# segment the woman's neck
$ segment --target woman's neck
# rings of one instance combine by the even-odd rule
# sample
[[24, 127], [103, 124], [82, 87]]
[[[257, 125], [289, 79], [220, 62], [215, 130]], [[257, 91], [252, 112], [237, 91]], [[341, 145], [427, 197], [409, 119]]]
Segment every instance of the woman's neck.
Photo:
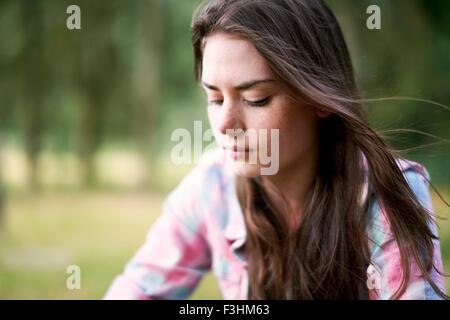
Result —
[[307, 194], [313, 183], [317, 172], [318, 154], [314, 151], [306, 154], [292, 165], [281, 170], [275, 176], [266, 176], [262, 179], [263, 184], [267, 184], [267, 180], [277, 188], [282, 195], [282, 198], [276, 197], [271, 197], [270, 199], [277, 209], [283, 209], [285, 204], [282, 203], [283, 199], [287, 202], [289, 210], [292, 214], [293, 222], [296, 226], [300, 221], [304, 211]]

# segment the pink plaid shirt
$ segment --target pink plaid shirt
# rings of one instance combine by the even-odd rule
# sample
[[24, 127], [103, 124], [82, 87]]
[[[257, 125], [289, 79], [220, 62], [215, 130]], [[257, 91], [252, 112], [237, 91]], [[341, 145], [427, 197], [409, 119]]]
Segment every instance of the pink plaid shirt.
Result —
[[[217, 280], [224, 299], [247, 299], [248, 284], [247, 261], [242, 249], [246, 238], [246, 232], [243, 215], [236, 192], [234, 175], [219, 151], [204, 158], [165, 199], [162, 213], [150, 229], [145, 242], [126, 266], [122, 274], [115, 279], [104, 297], [106, 299], [187, 299], [194, 290], [204, 274], [212, 269]], [[372, 263], [368, 269], [369, 299], [389, 299], [401, 283], [401, 260], [398, 246], [391, 234], [389, 224], [384, 211], [375, 199], [370, 207], [372, 219], [369, 230]], [[432, 203], [428, 189], [428, 183], [423, 176], [430, 178], [425, 166], [412, 161], [396, 160], [417, 198], [428, 210], [433, 211]], [[437, 295], [420, 273], [416, 265], [412, 264], [410, 283], [401, 299], [439, 299]], [[434, 264], [443, 271], [439, 241], [435, 240]], [[431, 277], [444, 290], [444, 281], [442, 276], [434, 270]], [[432, 231], [437, 234], [436, 224], [432, 223]]]

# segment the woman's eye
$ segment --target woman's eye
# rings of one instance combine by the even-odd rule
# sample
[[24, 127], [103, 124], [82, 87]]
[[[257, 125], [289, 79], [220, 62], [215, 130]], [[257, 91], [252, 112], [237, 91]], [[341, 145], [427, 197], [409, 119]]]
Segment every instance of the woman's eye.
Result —
[[221, 105], [223, 102], [223, 100], [209, 100], [208, 103], [208, 105]]
[[[260, 107], [264, 106], [268, 104], [270, 100], [270, 97], [268, 97], [263, 99], [252, 101], [254, 100], [244, 100], [244, 102], [250, 106], [255, 107]], [[209, 106], [219, 106], [223, 104], [223, 99], [218, 99], [216, 100], [209, 100], [208, 103]]]
[[260, 107], [264, 106], [268, 104], [270, 100], [270, 97], [268, 97], [263, 99], [254, 101], [246, 100], [245, 100], [248, 105], [255, 107]]

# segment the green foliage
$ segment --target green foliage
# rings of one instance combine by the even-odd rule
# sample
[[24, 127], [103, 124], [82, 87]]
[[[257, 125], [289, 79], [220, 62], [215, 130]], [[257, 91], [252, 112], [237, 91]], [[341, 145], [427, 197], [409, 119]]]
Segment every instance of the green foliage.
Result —
[[[171, 146], [170, 133], [176, 127], [190, 127], [193, 120], [206, 120], [203, 97], [193, 77], [193, 56], [190, 41], [190, 22], [194, 9], [202, 2], [198, 0], [99, 1], [80, 0], [82, 30], [70, 30], [66, 29], [66, 9], [71, 1], [0, 1], [0, 35], [3, 40], [0, 49], [0, 132], [5, 140], [19, 141], [33, 163], [45, 148], [60, 152], [74, 152], [80, 157], [92, 176], [92, 154], [104, 144], [132, 142], [149, 164]], [[447, 77], [450, 67], [450, 50], [449, 23], [443, 14], [449, 7], [448, 1], [401, 0], [392, 2], [384, 0], [370, 1], [328, 0], [341, 23], [353, 57], [359, 85], [365, 98], [404, 96], [433, 100], [448, 106], [450, 94], [446, 87]], [[428, 103], [400, 100], [366, 103], [366, 109], [375, 127], [381, 129], [404, 128], [420, 130], [448, 140], [450, 136], [450, 111]], [[425, 163], [438, 183], [450, 180], [448, 167], [441, 165], [450, 155], [449, 143], [427, 147], [407, 155]], [[393, 147], [401, 149], [437, 142], [421, 133], [409, 132], [390, 136]], [[382, 15], [382, 30], [368, 30], [365, 25], [367, 17], [366, 9], [369, 4], [379, 4]]]

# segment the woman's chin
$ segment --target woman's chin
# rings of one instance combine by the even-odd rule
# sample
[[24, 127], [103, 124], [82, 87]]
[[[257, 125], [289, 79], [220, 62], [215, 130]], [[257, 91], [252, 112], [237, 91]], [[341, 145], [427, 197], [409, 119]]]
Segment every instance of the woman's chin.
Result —
[[236, 161], [231, 161], [230, 165], [233, 171], [236, 175], [249, 178], [256, 177], [260, 176], [261, 174], [260, 166], [255, 164], [250, 164], [242, 162]]

